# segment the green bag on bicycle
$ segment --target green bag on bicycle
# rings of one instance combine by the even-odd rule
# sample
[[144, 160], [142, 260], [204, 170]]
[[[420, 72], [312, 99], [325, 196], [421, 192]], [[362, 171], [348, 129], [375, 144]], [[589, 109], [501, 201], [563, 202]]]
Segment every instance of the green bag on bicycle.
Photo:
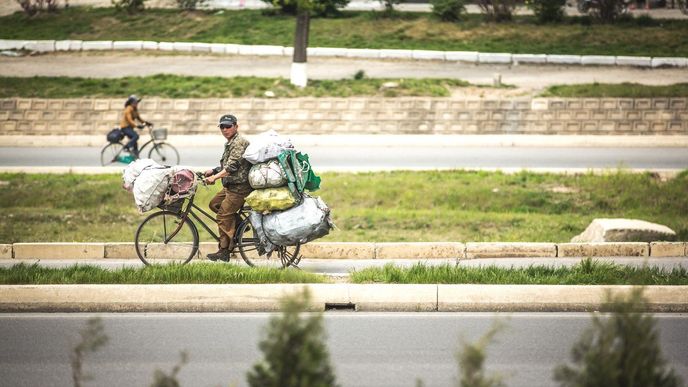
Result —
[[293, 193], [301, 193], [305, 190], [314, 191], [318, 190], [320, 186], [321, 178], [314, 173], [311, 166], [308, 155], [292, 150], [285, 150], [277, 156], [280, 165], [287, 175], [287, 185]]

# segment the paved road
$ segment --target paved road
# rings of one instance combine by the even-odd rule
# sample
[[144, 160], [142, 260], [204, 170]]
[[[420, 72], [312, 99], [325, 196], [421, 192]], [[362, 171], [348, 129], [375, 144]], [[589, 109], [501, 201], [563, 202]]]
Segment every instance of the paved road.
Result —
[[[495, 73], [502, 74], [502, 82], [527, 89], [539, 89], [555, 84], [588, 83], [596, 82], [605, 83], [632, 82], [651, 85], [664, 85], [688, 81], [688, 72], [683, 69], [649, 69], [610, 66], [602, 68], [594, 66], [480, 65], [435, 61], [375, 60], [311, 57], [308, 61], [308, 73], [310, 79], [333, 79], [350, 78], [361, 69], [371, 78], [447, 78], [462, 79], [475, 84], [491, 84]], [[204, 56], [164, 55], [141, 55], [124, 53], [102, 54], [55, 54], [25, 57], [0, 57], [0, 76], [32, 77], [37, 76], [61, 76], [103, 78], [116, 78], [126, 76], [145, 76], [163, 73], [193, 76], [221, 76], [225, 77], [242, 76], [277, 77], [290, 78], [291, 57]], [[490, 93], [491, 89], [482, 89], [481, 94]]]
[[[94, 376], [93, 386], [141, 386], [150, 384], [155, 369], [171, 370], [183, 349], [189, 353], [190, 361], [178, 375], [182, 386], [246, 385], [245, 374], [260, 357], [257, 345], [269, 314], [206, 314], [103, 314], [106, 333], [110, 338], [109, 344], [96, 354], [88, 355], [85, 362], [85, 371]], [[473, 342], [486, 331], [495, 319], [492, 313], [434, 313], [390, 314], [337, 312], [324, 315], [329, 349], [338, 379], [343, 386], [414, 386], [418, 378], [428, 386], [452, 386], [457, 370], [454, 355], [461, 337]], [[79, 340], [78, 332], [92, 315], [82, 314], [0, 314], [0, 379], [5, 386], [71, 385], [69, 351]], [[589, 314], [549, 314], [517, 313], [506, 316], [508, 326], [488, 349], [487, 369], [504, 375], [508, 386], [552, 386], [552, 369], [570, 358], [570, 348], [590, 322]], [[688, 376], [688, 315], [664, 315], [657, 315], [663, 354], [685, 380]]]
[[[308, 153], [317, 170], [413, 169], [460, 168], [615, 168], [619, 167], [655, 170], [660, 169], [688, 169], [688, 151], [684, 148], [586, 148], [506, 147], [419, 147], [403, 146], [387, 147], [381, 146], [339, 147], [332, 145], [298, 147], [303, 151]], [[88, 147], [72, 148], [0, 147], [0, 166], [99, 166], [99, 148]], [[211, 166], [216, 164], [221, 144], [216, 147], [180, 148], [181, 164], [197, 167]]]
[[[353, 270], [359, 270], [369, 267], [380, 267], [390, 263], [404, 267], [410, 267], [419, 262], [430, 265], [457, 264], [456, 259], [409, 260], [411, 259], [357, 260], [303, 259], [299, 265], [302, 270], [315, 273], [339, 276], [345, 276]], [[538, 265], [557, 267], [570, 267], [580, 262], [581, 258], [500, 258], [496, 259], [483, 259], [461, 260], [459, 264], [466, 267], [495, 266], [506, 268], [512, 267], [517, 268]], [[78, 264], [86, 264], [114, 270], [123, 267], [142, 267], [143, 263], [137, 259], [67, 260], [0, 260], [0, 267], [7, 268], [20, 263], [30, 265], [36, 263], [44, 267], [63, 268]], [[646, 258], [641, 257], [600, 257], [595, 259], [602, 262], [611, 262], [623, 265], [638, 267], [646, 266], [657, 267], [667, 270], [680, 267], [688, 270], [688, 259], [683, 257]], [[243, 266], [244, 264], [240, 257], [236, 257], [230, 262]]]

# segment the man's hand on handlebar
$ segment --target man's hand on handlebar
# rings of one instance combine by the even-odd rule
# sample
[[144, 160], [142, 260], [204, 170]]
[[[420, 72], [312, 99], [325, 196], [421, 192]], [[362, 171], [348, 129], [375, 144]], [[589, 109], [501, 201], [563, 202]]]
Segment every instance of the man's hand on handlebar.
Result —
[[215, 172], [211, 169], [204, 172], [203, 174], [205, 178], [203, 180], [206, 184], [211, 185], [213, 185], [217, 179], [213, 177], [214, 173]]

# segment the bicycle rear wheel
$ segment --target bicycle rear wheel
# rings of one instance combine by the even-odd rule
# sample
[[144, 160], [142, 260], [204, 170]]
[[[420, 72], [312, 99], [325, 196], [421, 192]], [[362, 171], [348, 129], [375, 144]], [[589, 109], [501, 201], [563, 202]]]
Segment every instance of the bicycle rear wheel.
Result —
[[137, 255], [145, 265], [158, 264], [166, 264], [170, 263], [187, 264], [199, 251], [199, 237], [197, 227], [188, 219], [182, 219], [179, 214], [169, 211], [159, 211], [148, 216], [138, 227], [135, 237], [135, 246]]
[[117, 157], [122, 153], [123, 147], [122, 143], [110, 143], [102, 148], [100, 158], [102, 166], [106, 166], [118, 163]]
[[148, 158], [152, 159], [160, 164], [165, 165], [179, 165], [179, 156], [178, 152], [175, 147], [167, 143], [162, 142], [152, 144], [152, 148], [148, 153]]
[[248, 266], [254, 266], [284, 268], [291, 266], [296, 267], [300, 259], [299, 255], [300, 245], [290, 246], [280, 246], [270, 254], [260, 255], [257, 250], [258, 240], [254, 233], [254, 230], [249, 220], [245, 220], [238, 227], [236, 240], [239, 253]]

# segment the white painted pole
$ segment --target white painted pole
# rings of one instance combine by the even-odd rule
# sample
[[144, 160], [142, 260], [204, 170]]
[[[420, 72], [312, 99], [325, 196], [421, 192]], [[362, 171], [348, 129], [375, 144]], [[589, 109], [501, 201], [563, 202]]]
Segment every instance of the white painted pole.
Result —
[[307, 76], [307, 63], [300, 63], [292, 62], [291, 69], [291, 84], [295, 85], [295, 86], [303, 88], [307, 86], [308, 77]]

